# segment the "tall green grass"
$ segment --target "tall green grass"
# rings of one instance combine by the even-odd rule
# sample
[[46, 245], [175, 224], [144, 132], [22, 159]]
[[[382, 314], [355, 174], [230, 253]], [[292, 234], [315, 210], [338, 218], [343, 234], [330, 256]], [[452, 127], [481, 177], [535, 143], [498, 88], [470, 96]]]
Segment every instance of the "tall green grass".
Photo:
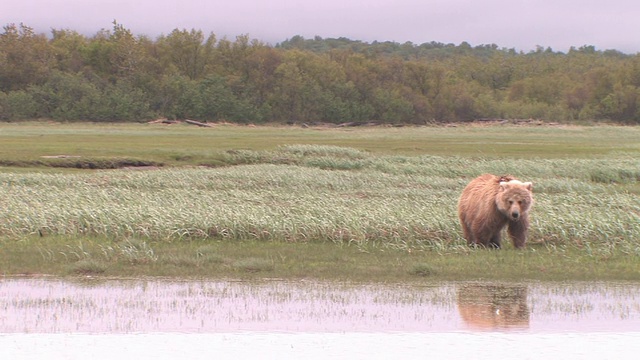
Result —
[[620, 252], [640, 257], [640, 160], [623, 154], [611, 155], [604, 158], [540, 159], [446, 156], [419, 156], [375, 154], [349, 147], [291, 144], [268, 150], [238, 150], [222, 152], [225, 162], [239, 164], [231, 167], [207, 168], [172, 168], [147, 171], [114, 170], [81, 173], [0, 172], [0, 236], [18, 238], [36, 234], [44, 237], [54, 235], [91, 236], [161, 240], [199, 239], [284, 241], [293, 242], [328, 242], [445, 252], [466, 251], [457, 220], [456, 203], [462, 188], [474, 177], [481, 173], [510, 174], [534, 183], [534, 205], [529, 243], [557, 251], [570, 247], [601, 257]]

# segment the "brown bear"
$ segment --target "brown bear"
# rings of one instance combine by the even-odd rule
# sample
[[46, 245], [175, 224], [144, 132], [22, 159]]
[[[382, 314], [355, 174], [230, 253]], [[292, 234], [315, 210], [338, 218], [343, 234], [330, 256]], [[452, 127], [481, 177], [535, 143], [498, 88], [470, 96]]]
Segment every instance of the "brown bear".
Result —
[[464, 235], [469, 245], [497, 248], [501, 248], [501, 230], [508, 224], [508, 233], [512, 240], [515, 248], [524, 248], [529, 225], [528, 212], [533, 203], [531, 182], [522, 182], [508, 175], [499, 177], [491, 174], [483, 174], [470, 182], [463, 191], [458, 204], [458, 213]]

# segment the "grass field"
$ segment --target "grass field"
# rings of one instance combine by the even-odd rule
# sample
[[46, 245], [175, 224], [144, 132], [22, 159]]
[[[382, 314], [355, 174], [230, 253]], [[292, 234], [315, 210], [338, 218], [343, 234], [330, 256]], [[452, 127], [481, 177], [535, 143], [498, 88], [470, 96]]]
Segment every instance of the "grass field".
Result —
[[[316, 277], [372, 280], [451, 279], [640, 279], [640, 127], [477, 126], [400, 128], [355, 128], [243, 127], [224, 125], [204, 129], [185, 125], [117, 124], [113, 125], [24, 123], [0, 125], [0, 193], [0, 269], [6, 274], [75, 274], [254, 277]], [[518, 252], [508, 244], [500, 251], [468, 249], [457, 223], [456, 201], [467, 181], [484, 172], [513, 175], [534, 183], [534, 204], [528, 248]]]

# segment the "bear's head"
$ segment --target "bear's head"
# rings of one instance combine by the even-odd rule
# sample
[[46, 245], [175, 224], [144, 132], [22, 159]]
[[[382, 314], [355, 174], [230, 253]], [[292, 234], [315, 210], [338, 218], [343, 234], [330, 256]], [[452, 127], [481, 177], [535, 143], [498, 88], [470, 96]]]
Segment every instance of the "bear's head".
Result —
[[522, 182], [518, 180], [511, 180], [509, 181], [501, 181], [499, 184], [500, 188], [496, 199], [496, 203], [499, 210], [512, 221], [519, 221], [522, 217], [522, 215], [527, 213], [533, 202], [532, 191], [532, 182]]

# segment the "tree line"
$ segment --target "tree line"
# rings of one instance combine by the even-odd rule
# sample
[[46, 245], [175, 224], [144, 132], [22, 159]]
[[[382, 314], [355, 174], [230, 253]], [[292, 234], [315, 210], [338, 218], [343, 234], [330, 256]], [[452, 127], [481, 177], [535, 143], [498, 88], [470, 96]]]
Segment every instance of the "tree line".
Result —
[[68, 29], [52, 29], [50, 36], [36, 33], [26, 25], [8, 24], [0, 35], [0, 121], [42, 118], [69, 121], [141, 121], [160, 117], [246, 123], [279, 122], [377, 122], [399, 124], [469, 121], [476, 119], [539, 119], [564, 122], [610, 121], [629, 124], [640, 124], [640, 54], [630, 55], [613, 50], [601, 51], [591, 46], [572, 48], [566, 53], [540, 47], [527, 53], [491, 45], [427, 43], [363, 42], [344, 38], [334, 39], [293, 37], [273, 46], [242, 35], [231, 40], [197, 30], [176, 29], [155, 39], [136, 35], [114, 20], [112, 29], [104, 29], [89, 37]]

